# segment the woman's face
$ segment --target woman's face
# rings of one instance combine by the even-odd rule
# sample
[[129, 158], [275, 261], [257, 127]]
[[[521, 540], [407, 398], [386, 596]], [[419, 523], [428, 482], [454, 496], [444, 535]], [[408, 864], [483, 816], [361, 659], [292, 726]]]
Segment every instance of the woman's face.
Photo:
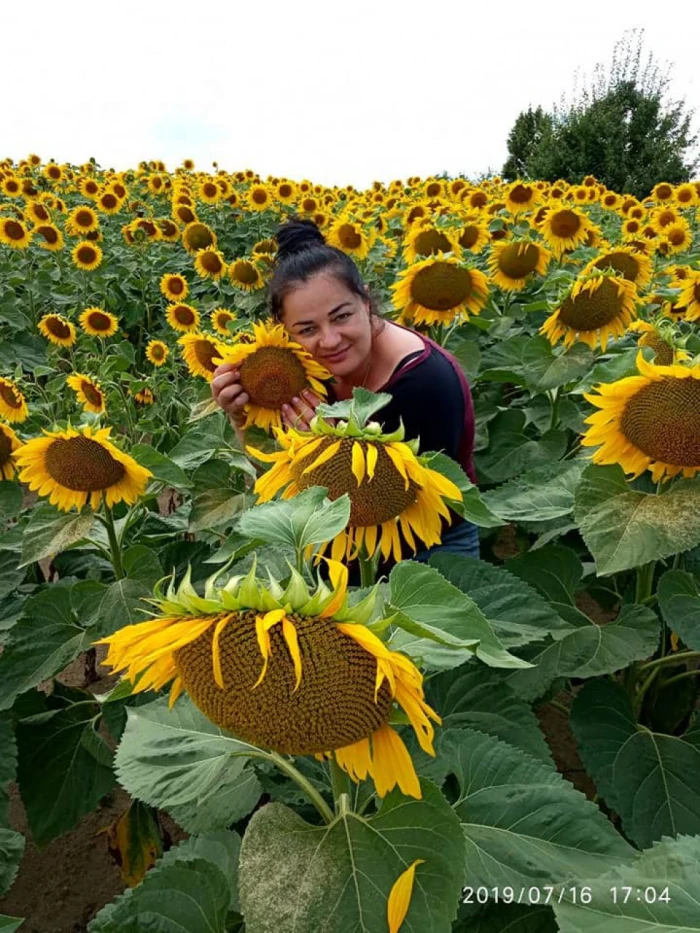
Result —
[[372, 342], [372, 330], [369, 299], [360, 297], [349, 290], [339, 279], [328, 273], [318, 273], [306, 282], [298, 285], [285, 297], [283, 305], [283, 323], [290, 336], [308, 351], [336, 377], [341, 379], [365, 370], [370, 357]]

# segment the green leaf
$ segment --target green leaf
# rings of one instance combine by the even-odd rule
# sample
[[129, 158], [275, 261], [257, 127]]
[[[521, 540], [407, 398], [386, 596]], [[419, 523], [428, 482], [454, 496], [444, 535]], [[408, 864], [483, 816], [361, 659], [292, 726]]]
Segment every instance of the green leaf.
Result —
[[626, 695], [620, 687], [608, 681], [600, 680], [586, 684], [573, 703], [570, 720], [584, 765], [610, 808], [619, 813], [625, 833], [640, 847], [646, 847], [663, 836], [682, 833], [700, 834], [700, 789], [697, 782], [700, 769], [700, 749], [677, 737], [655, 733], [638, 725]]
[[144, 545], [138, 544], [130, 547], [124, 552], [123, 559], [124, 569], [127, 577], [133, 581], [137, 581], [152, 590], [156, 583], [166, 575], [156, 552]]
[[574, 593], [583, 575], [583, 567], [576, 553], [568, 548], [555, 545], [549, 545], [526, 553], [516, 558], [509, 559], [505, 564], [508, 570], [533, 586], [554, 604], [563, 604], [574, 605]]
[[[700, 858], [700, 837], [685, 835], [675, 840], [665, 839], [637, 857], [595, 878], [578, 879], [576, 886], [578, 897], [572, 898], [572, 892], [565, 892], [561, 901], [553, 905], [560, 933], [635, 933], [642, 930], [648, 933], [687, 933], [700, 930], [700, 874], [697, 869]], [[591, 895], [588, 903], [583, 903], [579, 894], [585, 886]]]
[[492, 381], [509, 382], [541, 391], [558, 387], [578, 379], [590, 370], [594, 357], [590, 349], [583, 343], [576, 344], [568, 351], [554, 350], [545, 336], [531, 337], [516, 336], [495, 344], [483, 355], [480, 378]]
[[70, 594], [67, 588], [52, 586], [49, 591], [45, 590], [28, 600], [25, 606], [24, 615], [11, 631], [10, 639], [0, 658], [0, 710], [9, 709], [18, 695], [59, 673], [81, 652], [89, 648], [91, 640], [83, 628], [73, 623], [71, 615]]
[[246, 767], [239, 773], [231, 772], [220, 778], [216, 786], [206, 798], [177, 806], [169, 806], [168, 811], [172, 818], [189, 833], [199, 833], [225, 829], [250, 814], [260, 799], [263, 790], [256, 774], [250, 767]]
[[[392, 621], [413, 636], [435, 641], [452, 649], [467, 649], [488, 665], [496, 667], [520, 668], [530, 666], [506, 650], [475, 601], [451, 584], [433, 567], [410, 561], [403, 561], [393, 568], [390, 575], [390, 594], [386, 610], [397, 613]], [[464, 660], [464, 655], [456, 655], [456, 666]]]
[[60, 552], [89, 534], [94, 521], [94, 513], [88, 508], [77, 514], [61, 512], [47, 503], [41, 503], [32, 510], [30, 519], [23, 536], [22, 560], [21, 567]]
[[[462, 922], [458, 921], [452, 933], [558, 933], [559, 929], [556, 924], [552, 910], [549, 906], [528, 906], [515, 903], [511, 904], [499, 903], [491, 906], [476, 916], [466, 916]], [[473, 898], [472, 903], [476, 902], [475, 894], [467, 894]], [[516, 898], [520, 892], [515, 892]]]
[[700, 543], [700, 479], [680, 480], [661, 494], [650, 494], [631, 490], [619, 465], [601, 467], [592, 464], [585, 471], [577, 491], [575, 515], [585, 542], [595, 560], [598, 574], [605, 575], [641, 566], [653, 560], [661, 559], [689, 549]]
[[700, 591], [694, 576], [683, 571], [671, 570], [663, 574], [658, 583], [657, 595], [661, 614], [669, 628], [679, 636], [687, 647], [700, 652]]
[[391, 395], [387, 393], [374, 393], [362, 387], [354, 387], [352, 398], [336, 402], [332, 404], [322, 403], [317, 407], [318, 414], [325, 418], [333, 418], [351, 421], [358, 427], [363, 428], [372, 416], [391, 401]]
[[229, 910], [238, 910], [238, 865], [240, 856], [241, 838], [236, 832], [224, 829], [197, 836], [193, 836], [167, 851], [159, 864], [164, 866], [181, 862], [189, 862], [199, 859], [205, 859], [218, 867], [228, 880], [231, 900]]
[[636, 359], [638, 351], [636, 348], [616, 354], [609, 359], [597, 362], [570, 391], [575, 394], [581, 394], [590, 392], [594, 386], [604, 383], [611, 383], [626, 377], [638, 374]]
[[22, 489], [19, 483], [6, 480], [0, 481], [0, 521], [17, 517], [21, 510], [23, 498]]
[[226, 918], [230, 905], [230, 889], [229, 882], [222, 870], [206, 858], [173, 860], [165, 864], [159, 863], [147, 873], [140, 886], [126, 891], [113, 902], [102, 909], [88, 925], [88, 933], [193, 933], [226, 933]]
[[17, 759], [16, 744], [11, 723], [5, 720], [0, 720], [0, 826], [8, 825], [9, 801], [8, 785], [15, 777]]
[[191, 487], [192, 483], [184, 472], [173, 460], [146, 444], [136, 444], [130, 452], [140, 465], [152, 472], [155, 478], [175, 488], [182, 489]]
[[0, 551], [0, 599], [10, 595], [22, 582], [26, 574], [25, 569], [18, 567], [19, 560], [19, 556], [15, 553], [11, 551]]
[[18, 763], [18, 781], [29, 824], [35, 842], [39, 847], [74, 827], [84, 816], [96, 807], [102, 797], [113, 788], [115, 779], [111, 764], [112, 752], [94, 729], [100, 706], [88, 702], [81, 702], [58, 710], [33, 716], [20, 722], [17, 727]]
[[203, 422], [199, 422], [168, 452], [169, 459], [182, 469], [194, 469], [211, 458], [218, 451], [226, 449], [229, 445], [223, 440], [222, 430], [225, 426], [219, 418], [212, 418]]
[[24, 922], [24, 919], [11, 917], [4, 915], [0, 915], [0, 933], [15, 933]]
[[246, 509], [249, 500], [246, 494], [227, 488], [218, 488], [214, 489], [208, 489], [198, 494], [193, 498], [189, 521], [188, 532], [193, 533], [221, 525], [230, 525], [237, 516]]
[[443, 453], [430, 452], [426, 455], [430, 457], [429, 467], [436, 470], [444, 475], [458, 486], [463, 496], [463, 501], [449, 500], [450, 508], [464, 518], [481, 527], [495, 527], [500, 526], [504, 523], [499, 516], [495, 515], [485, 503], [479, 490], [471, 481], [462, 469], [460, 465]]
[[258, 539], [270, 544], [281, 544], [300, 552], [310, 545], [317, 545], [330, 540], [346, 527], [350, 516], [350, 499], [346, 494], [333, 501], [327, 499], [327, 490], [322, 487], [312, 487], [289, 500], [278, 500], [257, 506], [247, 511], [238, 521], [238, 531], [250, 538]]
[[458, 331], [451, 335], [448, 345], [449, 352], [456, 358], [459, 363], [461, 368], [469, 380], [474, 380], [479, 372], [481, 353], [478, 343], [472, 338], [464, 335]]
[[547, 601], [525, 582], [501, 567], [497, 567], [484, 561], [455, 554], [439, 553], [430, 558], [429, 564], [434, 567], [451, 583], [476, 602], [501, 641], [507, 648], [539, 640], [548, 634], [561, 638], [571, 630], [571, 626], [562, 619]]
[[634, 661], [641, 661], [653, 654], [659, 643], [660, 623], [655, 613], [644, 606], [630, 604], [623, 606], [616, 620], [601, 626], [588, 619], [587, 624], [571, 629], [568, 634], [556, 641], [549, 641], [524, 654], [535, 666], [529, 670], [516, 672], [508, 678], [509, 685], [525, 699], [534, 700], [558, 677], [585, 678], [613, 673], [626, 667]]
[[560, 431], [549, 431], [536, 440], [524, 433], [526, 415], [520, 410], [510, 409], [499, 413], [489, 426], [489, 434], [490, 442], [487, 450], [476, 455], [475, 460], [478, 472], [490, 483], [503, 482], [526, 470], [532, 469], [560, 460], [566, 451], [567, 441], [565, 433]]
[[483, 493], [483, 498], [489, 509], [504, 521], [548, 521], [571, 513], [574, 508], [574, 496], [576, 488], [586, 465], [583, 461], [573, 460], [546, 465], [524, 473], [499, 487]]
[[634, 852], [598, 808], [550, 766], [495, 738], [467, 729], [451, 730], [438, 734], [436, 759], [425, 769], [428, 773], [453, 774], [459, 786], [459, 797], [454, 809], [462, 821], [467, 847], [465, 878], [471, 886], [500, 887], [507, 885], [515, 887], [571, 881], [609, 869]]
[[272, 802], [254, 814], [243, 839], [239, 869], [239, 886], [242, 909], [248, 933], [267, 933], [271, 931], [370, 931], [376, 933], [387, 930], [387, 901], [394, 882], [417, 858], [425, 861], [416, 867], [412, 896], [402, 930], [450, 933], [464, 877], [464, 842], [456, 816], [435, 786], [423, 783], [423, 800], [404, 797], [397, 789], [385, 798], [376, 816], [360, 817], [353, 813], [343, 813], [327, 826], [310, 825], [284, 805]]
[[186, 696], [182, 696], [170, 711], [165, 696], [147, 705], [127, 709], [128, 719], [116, 756], [115, 765], [119, 781], [130, 794], [152, 805], [168, 809], [181, 805], [205, 805], [223, 784], [223, 791], [242, 771], [247, 761], [247, 755], [259, 750], [224, 733], [200, 712]]
[[520, 748], [534, 757], [551, 764], [551, 754], [532, 707], [507, 686], [501, 674], [473, 663], [468, 663], [456, 669], [436, 674], [426, 681], [426, 700], [441, 716], [445, 728], [464, 727], [494, 736], [509, 744]]
[[71, 610], [78, 624], [86, 630], [98, 617], [102, 599], [108, 588], [107, 585], [94, 580], [80, 580], [70, 588], [70, 600]]
[[90, 631], [91, 640], [107, 637], [124, 626], [146, 621], [152, 609], [143, 600], [152, 596], [152, 590], [140, 582], [127, 577], [112, 583], [107, 589], [102, 598], [97, 617], [93, 622]]
[[4, 894], [11, 886], [15, 878], [24, 849], [25, 840], [22, 834], [6, 828], [0, 828], [0, 895]]

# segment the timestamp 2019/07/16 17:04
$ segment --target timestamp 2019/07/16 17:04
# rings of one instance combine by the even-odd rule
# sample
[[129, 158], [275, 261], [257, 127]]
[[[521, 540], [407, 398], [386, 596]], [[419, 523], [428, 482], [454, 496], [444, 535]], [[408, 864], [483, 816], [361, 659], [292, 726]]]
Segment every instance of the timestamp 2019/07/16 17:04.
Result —
[[485, 904], [489, 902], [510, 904], [543, 905], [566, 902], [584, 905], [589, 905], [603, 894], [612, 904], [621, 905], [635, 902], [648, 904], [659, 903], [671, 903], [670, 887], [642, 886], [613, 886], [604, 891], [595, 890], [590, 886], [514, 886], [506, 886], [501, 887], [495, 886], [464, 887], [462, 893], [462, 902], [466, 904]]

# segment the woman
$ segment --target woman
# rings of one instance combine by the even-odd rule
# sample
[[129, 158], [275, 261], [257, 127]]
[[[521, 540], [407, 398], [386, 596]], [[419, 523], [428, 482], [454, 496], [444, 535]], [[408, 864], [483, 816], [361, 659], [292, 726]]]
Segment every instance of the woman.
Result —
[[[392, 400], [375, 415], [387, 433], [394, 430], [403, 422], [407, 439], [419, 438], [421, 451], [442, 451], [460, 464], [471, 480], [475, 482], [472, 454], [474, 435], [474, 414], [469, 387], [456, 360], [426, 336], [376, 316], [369, 293], [353, 260], [340, 250], [326, 245], [321, 231], [312, 221], [292, 220], [281, 227], [277, 234], [278, 248], [275, 271], [270, 286], [270, 310], [274, 319], [283, 323], [290, 336], [331, 373], [335, 380], [328, 386], [329, 402], [350, 398], [355, 387], [391, 394]], [[211, 383], [213, 397], [228, 415], [242, 440], [243, 409], [249, 400], [240, 383], [238, 369], [232, 363], [219, 366]], [[443, 532], [442, 544], [418, 552], [414, 559], [426, 561], [436, 551], [449, 551], [479, 557], [478, 528], [454, 514], [452, 525]], [[281, 409], [284, 423], [291, 427], [306, 431], [320, 401], [309, 389]]]

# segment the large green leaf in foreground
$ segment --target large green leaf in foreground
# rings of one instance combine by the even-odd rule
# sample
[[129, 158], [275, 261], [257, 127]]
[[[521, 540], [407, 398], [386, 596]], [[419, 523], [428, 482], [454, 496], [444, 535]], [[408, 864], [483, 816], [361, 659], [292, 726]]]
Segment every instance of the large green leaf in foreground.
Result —
[[[664, 839], [635, 859], [593, 879], [579, 879], [576, 886], [576, 904], [568, 891], [561, 901], [553, 905], [561, 933], [689, 933], [700, 930], [700, 836], [683, 836], [675, 840]], [[583, 903], [580, 895], [584, 888], [590, 893], [589, 903]]]
[[313, 826], [284, 805], [272, 803], [255, 812], [244, 837], [239, 868], [239, 886], [242, 909], [248, 933], [318, 933], [323, 930], [347, 933], [387, 933], [387, 898], [396, 879], [416, 858], [426, 860], [417, 866], [412, 898], [401, 933], [450, 933], [464, 879], [464, 842], [458, 818], [434, 785], [423, 783], [423, 800], [408, 799], [397, 790], [386, 797], [377, 815], [367, 818], [349, 812], [338, 816], [331, 825]]

